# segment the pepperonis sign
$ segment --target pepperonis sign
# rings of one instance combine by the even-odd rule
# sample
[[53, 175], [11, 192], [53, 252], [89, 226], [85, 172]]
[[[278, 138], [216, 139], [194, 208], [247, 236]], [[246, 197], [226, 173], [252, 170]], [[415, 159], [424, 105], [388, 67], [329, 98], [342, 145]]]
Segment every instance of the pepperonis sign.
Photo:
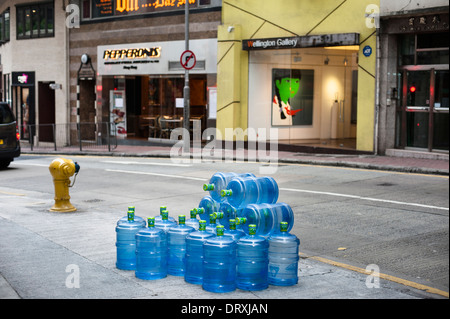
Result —
[[184, 10], [186, 2], [187, 1], [191, 7], [197, 7], [197, 0], [92, 0], [92, 18], [98, 18], [115, 16], [134, 15], [167, 11]]

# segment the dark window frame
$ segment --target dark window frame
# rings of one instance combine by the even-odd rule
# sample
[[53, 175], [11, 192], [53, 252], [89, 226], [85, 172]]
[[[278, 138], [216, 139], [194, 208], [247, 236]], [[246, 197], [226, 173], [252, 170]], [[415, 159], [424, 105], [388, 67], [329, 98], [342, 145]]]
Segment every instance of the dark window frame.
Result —
[[[17, 40], [43, 38], [55, 37], [55, 10], [54, 1], [47, 1], [45, 2], [39, 2], [23, 5], [16, 5], [16, 36]], [[26, 13], [30, 13], [27, 19]], [[42, 28], [42, 22], [44, 22], [44, 28]], [[29, 24], [27, 27], [27, 20]]]
[[6, 42], [10, 41], [10, 16], [11, 18], [10, 12], [10, 8], [8, 7], [7, 9], [3, 11], [0, 15], [0, 45]]

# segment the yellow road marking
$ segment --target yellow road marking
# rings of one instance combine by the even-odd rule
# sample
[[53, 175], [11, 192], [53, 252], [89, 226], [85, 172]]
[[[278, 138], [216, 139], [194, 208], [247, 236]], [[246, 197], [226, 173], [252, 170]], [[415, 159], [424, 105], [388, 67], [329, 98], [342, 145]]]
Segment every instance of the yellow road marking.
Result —
[[[439, 295], [444, 297], [449, 298], [449, 292], [434, 288], [397, 277], [381, 273], [379, 273], [379, 278], [400, 284], [420, 290], [430, 293]], [[301, 256], [338, 267], [364, 274], [369, 275], [369, 272], [365, 269], [349, 265], [331, 260], [324, 258], [316, 256], [308, 256], [304, 253], [300, 253]]]
[[0, 191], [0, 194], [8, 195], [19, 196], [26, 196], [26, 194], [14, 193], [10, 192]]

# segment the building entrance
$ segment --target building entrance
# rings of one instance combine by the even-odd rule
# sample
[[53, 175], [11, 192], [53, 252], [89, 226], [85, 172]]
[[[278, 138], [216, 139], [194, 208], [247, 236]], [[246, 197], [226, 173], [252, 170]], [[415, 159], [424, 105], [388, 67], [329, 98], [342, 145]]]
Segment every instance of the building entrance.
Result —
[[401, 138], [399, 146], [406, 147], [428, 149], [429, 151], [436, 150], [449, 150], [449, 135], [448, 131], [449, 113], [449, 70], [422, 69], [418, 71], [404, 70], [402, 76], [402, 105], [400, 111], [401, 120], [400, 133]]

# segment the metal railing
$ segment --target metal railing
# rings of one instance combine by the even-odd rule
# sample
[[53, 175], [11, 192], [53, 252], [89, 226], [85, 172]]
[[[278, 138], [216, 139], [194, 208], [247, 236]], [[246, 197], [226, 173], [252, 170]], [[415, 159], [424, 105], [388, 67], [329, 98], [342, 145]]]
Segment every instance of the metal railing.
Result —
[[117, 146], [117, 141], [116, 128], [114, 124], [106, 122], [96, 123], [88, 123], [83, 123], [48, 124], [30, 125], [19, 125], [22, 144], [29, 143], [30, 151], [39, 150], [70, 150], [75, 151], [94, 150], [113, 151]]

